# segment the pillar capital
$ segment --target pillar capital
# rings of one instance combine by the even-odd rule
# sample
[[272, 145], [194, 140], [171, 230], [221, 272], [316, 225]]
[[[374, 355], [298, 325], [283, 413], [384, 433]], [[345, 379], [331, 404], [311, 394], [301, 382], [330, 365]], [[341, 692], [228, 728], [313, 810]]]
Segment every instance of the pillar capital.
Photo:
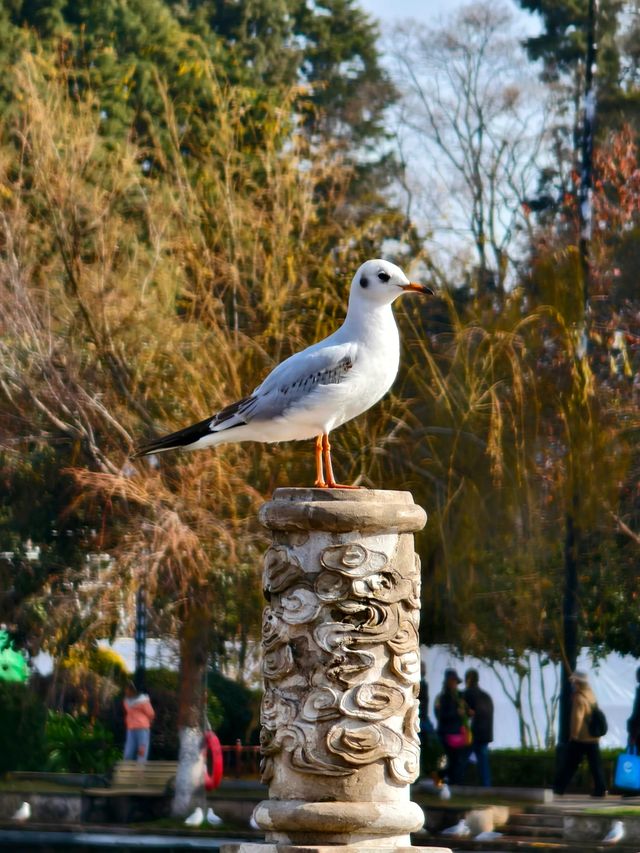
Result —
[[424, 510], [414, 503], [411, 492], [361, 489], [356, 490], [309, 488], [280, 488], [275, 491], [272, 500], [261, 507], [259, 519], [263, 525], [273, 531], [322, 531], [330, 533], [338, 533], [356, 531], [367, 534], [379, 532], [396, 533], [411, 533], [421, 530], [426, 524], [427, 516]]

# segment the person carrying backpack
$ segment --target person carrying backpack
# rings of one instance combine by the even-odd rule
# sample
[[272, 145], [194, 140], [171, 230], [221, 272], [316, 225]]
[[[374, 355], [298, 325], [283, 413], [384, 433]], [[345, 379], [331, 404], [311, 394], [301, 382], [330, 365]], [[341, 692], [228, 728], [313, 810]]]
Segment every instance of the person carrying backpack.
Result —
[[572, 694], [570, 726], [570, 738], [565, 751], [564, 759], [558, 771], [553, 789], [555, 794], [563, 794], [573, 777], [583, 758], [587, 758], [594, 785], [592, 796], [603, 798], [606, 794], [606, 786], [599, 746], [599, 739], [606, 731], [606, 720], [598, 707], [596, 698], [589, 684], [587, 674], [576, 670], [571, 676]]

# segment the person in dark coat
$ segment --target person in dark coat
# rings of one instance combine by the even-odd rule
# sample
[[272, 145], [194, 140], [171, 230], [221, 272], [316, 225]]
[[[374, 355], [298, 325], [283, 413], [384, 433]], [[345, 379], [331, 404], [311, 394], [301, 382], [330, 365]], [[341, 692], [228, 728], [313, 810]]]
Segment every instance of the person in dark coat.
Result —
[[487, 787], [491, 785], [489, 754], [489, 745], [493, 740], [493, 726], [494, 708], [491, 696], [479, 687], [479, 676], [477, 670], [469, 669], [465, 674], [465, 689], [461, 694], [468, 707], [471, 721], [472, 742], [466, 753], [467, 761], [473, 753], [475, 756], [481, 785]]
[[461, 742], [455, 745], [460, 739], [461, 731], [467, 722], [468, 714], [468, 709], [458, 689], [461, 680], [454, 669], [445, 670], [442, 690], [435, 700], [434, 710], [437, 721], [437, 733], [442, 743], [447, 759], [446, 776], [449, 784], [459, 785], [463, 783], [465, 762], [465, 756], [467, 744]]
[[427, 736], [433, 734], [435, 730], [429, 716], [429, 689], [425, 664], [421, 662], [421, 676], [419, 690], [419, 708], [420, 732]]
[[419, 734], [421, 750], [421, 773], [426, 773], [430, 768], [428, 763], [432, 760], [433, 744], [433, 740], [437, 741], [435, 729], [429, 717], [429, 689], [425, 664], [421, 662], [421, 677], [419, 691], [419, 719], [420, 727]]
[[637, 685], [634, 703], [631, 715], [627, 721], [628, 741], [630, 746], [634, 746], [640, 750], [640, 666], [636, 671], [636, 679]]

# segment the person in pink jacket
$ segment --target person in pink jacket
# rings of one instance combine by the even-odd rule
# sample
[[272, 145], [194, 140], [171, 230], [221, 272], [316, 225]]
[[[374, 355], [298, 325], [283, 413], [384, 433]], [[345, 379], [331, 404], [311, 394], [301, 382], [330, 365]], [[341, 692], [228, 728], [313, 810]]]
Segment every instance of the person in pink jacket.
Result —
[[125, 714], [126, 736], [124, 751], [124, 759], [142, 762], [147, 760], [150, 742], [150, 728], [155, 714], [148, 695], [144, 693], [139, 693], [133, 682], [129, 682], [125, 689], [124, 710]]

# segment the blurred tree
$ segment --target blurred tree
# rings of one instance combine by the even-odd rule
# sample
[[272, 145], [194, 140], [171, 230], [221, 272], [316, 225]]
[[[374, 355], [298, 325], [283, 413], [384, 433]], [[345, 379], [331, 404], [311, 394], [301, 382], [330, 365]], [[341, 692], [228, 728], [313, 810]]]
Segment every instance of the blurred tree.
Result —
[[[554, 158], [541, 173], [537, 198], [550, 200], [543, 209], [553, 216], [577, 194], [577, 183], [580, 173], [580, 151], [582, 136], [582, 96], [584, 88], [588, 27], [589, 0], [518, 0], [523, 8], [538, 15], [542, 21], [542, 33], [526, 38], [526, 49], [531, 60], [542, 64], [541, 78], [552, 88], [557, 105], [553, 129], [554, 143]], [[598, 0], [596, 21], [598, 64], [596, 79], [596, 136], [604, 138], [610, 130], [621, 128], [624, 123], [631, 123], [636, 133], [640, 132], [640, 93], [637, 56], [638, 8], [636, 0]]]
[[[161, 118], [165, 113], [155, 77], [164, 79], [176, 118], [182, 154], [196, 156], [216, 127], [216, 104], [207, 99], [208, 87], [201, 82], [208, 61], [228, 84], [248, 90], [242, 106], [247, 113], [246, 134], [255, 134], [254, 144], [262, 144], [262, 124], [282, 93], [297, 87], [296, 98], [291, 104], [311, 134], [340, 145], [364, 165], [359, 149], [370, 160], [380, 161], [379, 145], [386, 135], [384, 111], [395, 98], [395, 91], [379, 60], [376, 25], [353, 0], [326, 0], [310, 3], [305, 0], [249, 0], [239, 3], [228, 0], [191, 0], [185, 4], [163, 0], [131, 0], [125, 4], [110, 0], [37, 0], [13, 0], [0, 23], [6, 37], [8, 61], [15, 61], [28, 30], [58, 51], [59, 62], [66, 67], [76, 94], [90, 87], [96, 97], [104, 134], [121, 133], [133, 125], [139, 138], [153, 147], [155, 134], [167, 135]], [[5, 101], [12, 101], [12, 92], [4, 87]]]
[[[69, 83], [74, 77], [41, 55], [25, 58], [13, 71], [21, 99], [0, 143], [0, 216], [3, 251], [0, 257], [1, 382], [4, 410], [12, 423], [12, 447], [52, 448], [71, 473], [69, 494], [60, 493], [60, 512], [93, 506], [110, 512], [102, 546], [118, 558], [94, 593], [88, 618], [71, 619], [49, 601], [48, 623], [61, 631], [58, 641], [109, 635], [122, 602], [142, 577], [163, 627], [178, 636], [182, 654], [178, 712], [183, 770], [199, 760], [204, 676], [209, 652], [224, 649], [223, 639], [245, 645], [249, 633], [257, 634], [260, 611], [259, 553], [263, 536], [254, 523], [256, 504], [279, 483], [306, 481], [304, 455], [285, 447], [267, 453], [277, 464], [265, 465], [265, 450], [241, 446], [211, 454], [177, 454], [133, 465], [126, 460], [137, 437], [201, 418], [252, 388], [276, 361], [327, 332], [343, 314], [346, 282], [368, 246], [378, 246], [402, 218], [356, 215], [346, 200], [353, 171], [331, 146], [312, 142], [290, 122], [294, 94], [270, 108], [261, 126], [262, 148], [246, 143], [247, 112], [254, 105], [251, 91], [224, 84], [208, 62], [201, 79], [205, 99], [216, 104], [216, 132], [191, 160], [184, 158], [172, 102], [160, 79], [156, 80], [167, 136], [148, 156], [165, 158], [162, 170], [144, 170], [141, 147], [130, 138], [104, 135], [97, 100], [89, 89], [79, 95]], [[368, 480], [377, 463], [369, 448], [384, 436], [388, 406], [363, 418], [357, 429], [368, 435], [366, 455], [342, 457], [343, 474]], [[193, 773], [183, 772], [176, 793], [176, 810], [183, 812], [193, 793]], [[354, 437], [335, 440], [338, 448], [358, 444]], [[15, 426], [28, 424], [27, 436]]]
[[[583, 642], [597, 649], [627, 652], [637, 647], [638, 635], [623, 606], [607, 607], [623, 595], [626, 601], [634, 601], [640, 592], [635, 571], [629, 570], [638, 544], [632, 540], [639, 523], [636, 488], [637, 458], [634, 439], [638, 428], [636, 394], [639, 361], [640, 301], [624, 284], [624, 264], [632, 259], [624, 248], [628, 236], [635, 232], [640, 211], [637, 160], [638, 154], [633, 131], [628, 127], [603, 138], [595, 156], [593, 204], [595, 227], [591, 244], [589, 334], [588, 349], [573, 335], [577, 367], [565, 360], [572, 350], [553, 339], [552, 329], [546, 329], [543, 341], [553, 373], [546, 376], [551, 388], [554, 383], [556, 391], [548, 395], [545, 416], [556, 448], [549, 465], [570, 489], [564, 491], [564, 506], [569, 512], [578, 494], [581, 534], [580, 559], [577, 568], [580, 591], [577, 612]], [[578, 328], [583, 309], [577, 256], [563, 218], [576, 216], [571, 204], [566, 212], [558, 216], [553, 225], [539, 231], [533, 247], [531, 276], [523, 281], [529, 304], [554, 305], [569, 327]]]
[[397, 84], [404, 96], [398, 131], [419, 165], [413, 165], [406, 180], [412, 183], [413, 217], [424, 217], [434, 233], [428, 245], [441, 245], [433, 253], [452, 257], [463, 255], [474, 293], [481, 298], [488, 293], [502, 301], [516, 262], [525, 249], [528, 226], [522, 207], [535, 185], [543, 157], [548, 107], [542, 87], [522, 71], [523, 54], [513, 29], [512, 16], [507, 7], [486, 2], [468, 4], [452, 14], [445, 24], [434, 29], [411, 22], [396, 29], [392, 40]]
[[[520, 6], [542, 19], [542, 33], [527, 37], [525, 45], [530, 58], [535, 62], [541, 60], [544, 79], [551, 82], [563, 80], [571, 85], [571, 94], [578, 108], [584, 85], [584, 65], [587, 46], [588, 0], [518, 0]], [[602, 100], [615, 97], [619, 88], [621, 68], [619, 42], [620, 14], [624, 6], [624, 0], [599, 0], [597, 26], [598, 36], [598, 97]], [[598, 113], [604, 115], [606, 111], [605, 102], [598, 105]]]
[[[522, 711], [527, 681], [536, 670], [536, 654], [545, 660], [564, 660], [561, 599], [567, 515], [575, 512], [581, 528], [581, 553], [577, 568], [580, 590], [576, 611], [582, 642], [596, 654], [612, 649], [629, 652], [638, 648], [638, 632], [630, 613], [640, 593], [640, 582], [633, 566], [639, 539], [636, 437], [640, 358], [640, 305], [631, 283], [635, 253], [631, 247], [620, 249], [635, 232], [640, 213], [637, 156], [630, 128], [605, 139], [596, 156], [592, 282], [591, 340], [588, 358], [575, 331], [583, 316], [580, 259], [563, 218], [576, 215], [570, 204], [549, 226], [532, 228], [531, 254], [498, 311], [491, 295], [471, 301], [463, 288], [443, 287], [440, 299], [410, 311], [404, 337], [409, 343], [403, 367], [406, 425], [383, 450], [399, 477], [408, 468], [414, 475], [404, 481], [430, 513], [430, 522], [419, 540], [425, 590], [421, 636], [424, 642], [453, 643], [460, 651], [513, 665], [518, 679], [506, 687], [517, 710]], [[523, 743], [536, 741], [521, 717]], [[545, 724], [544, 742], [551, 737], [552, 717]]]
[[22, 440], [16, 438], [24, 430], [24, 420], [16, 421], [15, 414], [6, 409], [0, 417], [0, 423], [8, 438], [0, 455], [0, 551], [0, 621], [10, 625], [16, 641], [32, 655], [38, 652], [42, 643], [50, 639], [51, 623], [47, 624], [47, 608], [44, 598], [53, 594], [60, 595], [68, 602], [67, 625], [69, 630], [79, 616], [73, 596], [61, 589], [61, 583], [72, 571], [77, 578], [81, 575], [89, 552], [101, 549], [101, 535], [107, 509], [90, 505], [72, 506], [78, 491], [71, 477], [61, 473], [77, 456], [77, 446], [48, 446], [37, 441], [27, 430]]

